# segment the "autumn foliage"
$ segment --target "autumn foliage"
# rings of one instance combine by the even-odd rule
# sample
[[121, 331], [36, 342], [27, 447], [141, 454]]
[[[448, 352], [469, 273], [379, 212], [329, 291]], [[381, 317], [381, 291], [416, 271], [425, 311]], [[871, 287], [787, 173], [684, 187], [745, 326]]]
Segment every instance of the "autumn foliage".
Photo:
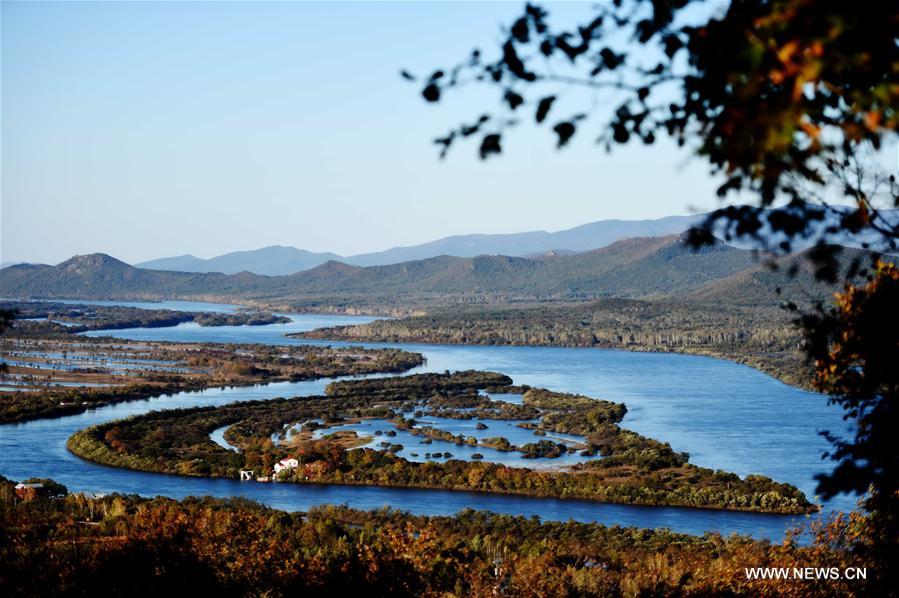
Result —
[[454, 517], [417, 517], [393, 511], [360, 512], [338, 507], [318, 508], [307, 514], [279, 512], [248, 501], [187, 498], [183, 501], [116, 496], [92, 500], [79, 495], [14, 504], [7, 494], [0, 508], [0, 594], [7, 596], [157, 596], [161, 595], [302, 596], [509, 596], [768, 595], [819, 596], [871, 595], [864, 582], [843, 580], [790, 582], [747, 580], [744, 567], [856, 567], [865, 563], [846, 548], [856, 537], [858, 520], [840, 519], [814, 530], [815, 542], [802, 547], [791, 538], [780, 544], [709, 534], [701, 538], [663, 531], [573, 523], [555, 523], [468, 510]]
[[[852, 423], [855, 437], [846, 439], [834, 432], [825, 433], [833, 448], [829, 456], [839, 463], [833, 472], [819, 477], [819, 490], [827, 497], [843, 492], [867, 493], [864, 506], [871, 513], [869, 542], [862, 551], [885, 565], [899, 561], [899, 437], [896, 433], [899, 426], [899, 321], [895, 315], [899, 303], [899, 268], [892, 264], [880, 262], [870, 282], [860, 286], [847, 286], [845, 292], [837, 294], [834, 307], [804, 318], [810, 353], [815, 360], [817, 387], [832, 396], [832, 402], [844, 409], [844, 418]], [[891, 572], [891, 568], [884, 565], [883, 572]]]

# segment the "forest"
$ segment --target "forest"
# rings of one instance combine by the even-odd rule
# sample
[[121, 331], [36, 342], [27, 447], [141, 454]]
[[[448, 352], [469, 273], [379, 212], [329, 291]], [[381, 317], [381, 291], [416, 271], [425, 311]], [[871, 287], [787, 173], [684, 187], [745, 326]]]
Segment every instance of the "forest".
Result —
[[[68, 442], [68, 449], [82, 458], [112, 466], [183, 475], [237, 477], [240, 469], [268, 473], [281, 458], [295, 457], [301, 466], [278, 473], [277, 481], [284, 482], [385, 486], [461, 490], [562, 498], [572, 498], [629, 504], [662, 505], [779, 513], [809, 513], [816, 509], [797, 488], [758, 475], [740, 476], [689, 464], [689, 455], [675, 452], [668, 444], [642, 436], [617, 425], [627, 410], [615, 403], [540, 389], [527, 389], [523, 398], [524, 406], [539, 412], [539, 430], [585, 435], [589, 450], [604, 457], [565, 469], [539, 470], [487, 462], [458, 460], [413, 462], [396, 455], [389, 445], [382, 451], [366, 448], [346, 449], [340, 441], [306, 439], [288, 446], [272, 441], [287, 426], [319, 419], [325, 425], [361, 418], [395, 418], [398, 426], [415, 426], [398, 414], [416, 409], [428, 414], [430, 397], [437, 396], [441, 414], [457, 396], [465, 406], [479, 401], [478, 415], [487, 418], [495, 401], [477, 394], [488, 387], [505, 391], [510, 380], [498, 373], [467, 371], [450, 374], [428, 374], [335, 382], [327, 387], [327, 396], [240, 402], [221, 406], [162, 411], [97, 425], [75, 433]], [[505, 443], [504, 450], [518, 450], [530, 458], [551, 457], [562, 448], [548, 440], [517, 447]], [[212, 442], [208, 434], [226, 425], [225, 439], [241, 451], [229, 451]], [[503, 445], [500, 438], [484, 446]], [[500, 418], [507, 417], [499, 408], [495, 411]]]
[[[853, 554], [867, 542], [866, 519], [856, 514], [805, 530], [813, 536], [810, 544], [796, 542], [798, 531], [779, 544], [711, 533], [699, 537], [658, 530], [612, 527], [571, 522], [561, 523], [468, 510], [451, 517], [422, 517], [391, 510], [362, 512], [340, 507], [320, 507], [305, 513], [285, 513], [242, 499], [189, 498], [182, 501], [115, 495], [96, 498], [83, 494], [70, 494], [60, 499], [16, 500], [13, 481], [0, 480], [0, 593], [7, 596], [174, 595], [192, 594], [289, 596], [386, 595], [395, 596], [500, 595], [511, 596], [625, 596], [770, 595], [784, 591], [783, 581], [746, 579], [745, 567], [769, 562], [781, 567], [865, 567], [863, 560]], [[791, 596], [871, 596], [876, 589], [871, 580], [814, 580], [791, 584]]]
[[607, 348], [640, 351], [676, 352], [713, 356], [752, 366], [792, 385], [810, 388], [813, 368], [805, 362], [800, 331], [793, 321], [796, 316], [779, 306], [716, 304], [712, 302], [695, 303], [671, 300], [650, 301], [616, 298], [608, 298], [582, 304], [473, 307], [436, 310], [426, 315], [375, 321], [369, 324], [325, 328], [293, 335], [297, 337], [334, 340], [448, 344], [533, 345]]

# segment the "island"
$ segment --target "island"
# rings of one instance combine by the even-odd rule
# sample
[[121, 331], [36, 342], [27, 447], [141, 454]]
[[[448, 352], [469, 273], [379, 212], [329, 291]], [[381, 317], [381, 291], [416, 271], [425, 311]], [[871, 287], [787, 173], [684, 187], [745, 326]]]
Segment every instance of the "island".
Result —
[[[461, 371], [331, 382], [324, 396], [287, 398], [156, 412], [101, 424], [79, 431], [68, 440], [68, 450], [83, 458], [110, 466], [183, 475], [238, 478], [258, 482], [366, 485], [472, 491], [560, 498], [573, 498], [625, 504], [656, 505], [793, 514], [813, 512], [815, 508], [797, 488], [759, 475], [739, 476], [690, 464], [688, 454], [676, 452], [666, 443], [639, 435], [619, 425], [626, 413], [625, 405], [539, 388], [513, 386], [511, 378], [496, 372]], [[494, 426], [510, 423], [538, 437], [534, 441], [517, 445], [506, 438], [444, 435], [438, 426], [422, 426], [417, 420], [492, 420]], [[381, 422], [380, 438], [405, 431], [428, 437], [435, 449], [426, 458], [393, 441], [373, 438], [360, 447], [359, 434], [327, 435], [328, 430], [372, 421]], [[550, 466], [509, 466], [487, 458], [493, 451], [518, 453], [530, 463], [540, 461]], [[224, 426], [224, 439], [238, 451], [218, 445], [209, 435]], [[521, 404], [490, 398], [494, 395], [521, 394]], [[552, 466], [563, 455], [577, 455], [574, 463]], [[466, 459], [453, 457], [456, 450], [471, 450]]]
[[404, 372], [424, 363], [423, 355], [396, 349], [371, 349], [309, 345], [282, 347], [259, 344], [193, 343], [131, 341], [105, 337], [90, 337], [74, 334], [64, 326], [50, 322], [15, 322], [13, 329], [0, 338], [0, 424], [69, 415], [109, 404], [180, 392], [227, 386], [238, 386], [281, 381], [296, 381], [337, 376]]

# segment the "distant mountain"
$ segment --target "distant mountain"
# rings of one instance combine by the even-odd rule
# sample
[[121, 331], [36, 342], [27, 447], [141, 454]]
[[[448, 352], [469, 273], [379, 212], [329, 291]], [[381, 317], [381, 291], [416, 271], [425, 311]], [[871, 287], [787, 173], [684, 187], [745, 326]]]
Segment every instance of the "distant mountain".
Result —
[[[316, 253], [290, 247], [276, 246], [247, 251], [234, 252], [206, 260], [189, 255], [164, 258], [136, 264], [142, 268], [189, 272], [219, 272], [231, 274], [243, 271], [267, 275], [283, 275], [296, 273], [316, 267], [330, 261], [337, 261], [356, 266], [381, 266], [428, 259], [440, 256], [469, 257], [496, 255], [533, 258], [547, 254], [566, 255], [599, 249], [625, 238], [658, 237], [682, 233], [702, 221], [705, 214], [687, 216], [672, 216], [651, 220], [603, 220], [556, 232], [536, 231], [508, 234], [476, 234], [452, 236], [415, 246], [391, 248], [385, 251], [347, 256], [327, 252]], [[878, 240], [877, 234], [869, 232], [861, 235], [836, 234], [829, 237], [828, 242], [851, 247], [862, 247]], [[888, 222], [899, 223], [899, 210], [881, 210], [881, 216]], [[732, 246], [745, 249], [754, 247], [755, 243], [748, 239], [736, 239], [727, 242]], [[835, 214], [817, 225], [821, 231], [831, 225], [839, 227], [839, 214]], [[798, 251], [806, 248], [811, 244], [798, 242], [793, 247]], [[781, 240], [777, 234], [769, 234], [774, 241]], [[847, 211], [851, 209], [837, 207], [838, 211]]]
[[201, 272], [206, 271], [207, 264], [212, 261], [203, 259], [189, 254], [156, 259], [134, 265], [139, 268], [170, 271]]
[[465, 258], [445, 256], [381, 266], [361, 267], [330, 261], [309, 270], [285, 276], [263, 276], [245, 272], [234, 274], [169, 272], [136, 268], [103, 254], [77, 256], [56, 266], [14, 266], [0, 271], [0, 296], [17, 297], [107, 299], [111, 298], [255, 300], [310, 305], [386, 305], [401, 301], [406, 303], [577, 300], [608, 296], [635, 297], [679, 295], [756, 266], [752, 253], [720, 243], [694, 253], [679, 235], [625, 239], [598, 250], [570, 255], [549, 255], [533, 258], [485, 255]]
[[182, 296], [199, 298], [205, 290], [213, 292], [217, 296], [228, 296], [229, 291], [241, 293], [253, 288], [253, 279], [263, 278], [257, 275], [241, 276], [230, 276], [219, 274], [168, 272], [136, 268], [105, 254], [92, 254], [73, 257], [55, 266], [22, 264], [0, 269], [0, 296], [7, 292], [9, 297], [93, 299], [156, 299]]
[[441, 256], [472, 257], [483, 255], [534, 256], [552, 252], [559, 254], [569, 254], [601, 248], [623, 238], [664, 236], [683, 232], [698, 222], [703, 216], [672, 216], [654, 220], [604, 220], [557, 232], [536, 231], [508, 234], [479, 234], [452, 236], [415, 246], [397, 247], [384, 251], [343, 257], [333, 253], [315, 253], [290, 247], [278, 246], [231, 253], [209, 259], [203, 259], [190, 255], [163, 258], [137, 264], [140, 268], [190, 272], [219, 272], [230, 274], [245, 271], [268, 275], [290, 274], [313, 268], [331, 260], [358, 266], [387, 265]]
[[312, 268], [330, 260], [341, 260], [341, 256], [331, 253], [316, 253], [285, 246], [269, 246], [257, 250], [233, 252], [206, 260], [190, 255], [163, 258], [138, 264], [138, 267], [148, 269], [193, 272], [218, 272], [233, 274], [244, 271], [267, 275], [288, 274]]
[[414, 260], [421, 260], [440, 255], [448, 255], [460, 257], [473, 257], [483, 255], [525, 256], [553, 251], [582, 252], [601, 248], [621, 239], [633, 237], [656, 237], [684, 232], [701, 220], [702, 216], [672, 216], [654, 220], [603, 220], [556, 232], [536, 231], [508, 234], [476, 234], [452, 236], [415, 246], [391, 248], [385, 251], [352, 256], [343, 260], [350, 264], [363, 266], [382, 265]]

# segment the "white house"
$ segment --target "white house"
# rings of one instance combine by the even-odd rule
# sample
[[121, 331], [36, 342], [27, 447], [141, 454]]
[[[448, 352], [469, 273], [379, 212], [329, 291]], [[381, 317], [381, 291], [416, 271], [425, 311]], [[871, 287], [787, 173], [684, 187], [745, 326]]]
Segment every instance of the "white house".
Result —
[[275, 475], [286, 469], [294, 469], [298, 467], [299, 463], [297, 459], [293, 458], [287, 458], [283, 459], [274, 465]]

